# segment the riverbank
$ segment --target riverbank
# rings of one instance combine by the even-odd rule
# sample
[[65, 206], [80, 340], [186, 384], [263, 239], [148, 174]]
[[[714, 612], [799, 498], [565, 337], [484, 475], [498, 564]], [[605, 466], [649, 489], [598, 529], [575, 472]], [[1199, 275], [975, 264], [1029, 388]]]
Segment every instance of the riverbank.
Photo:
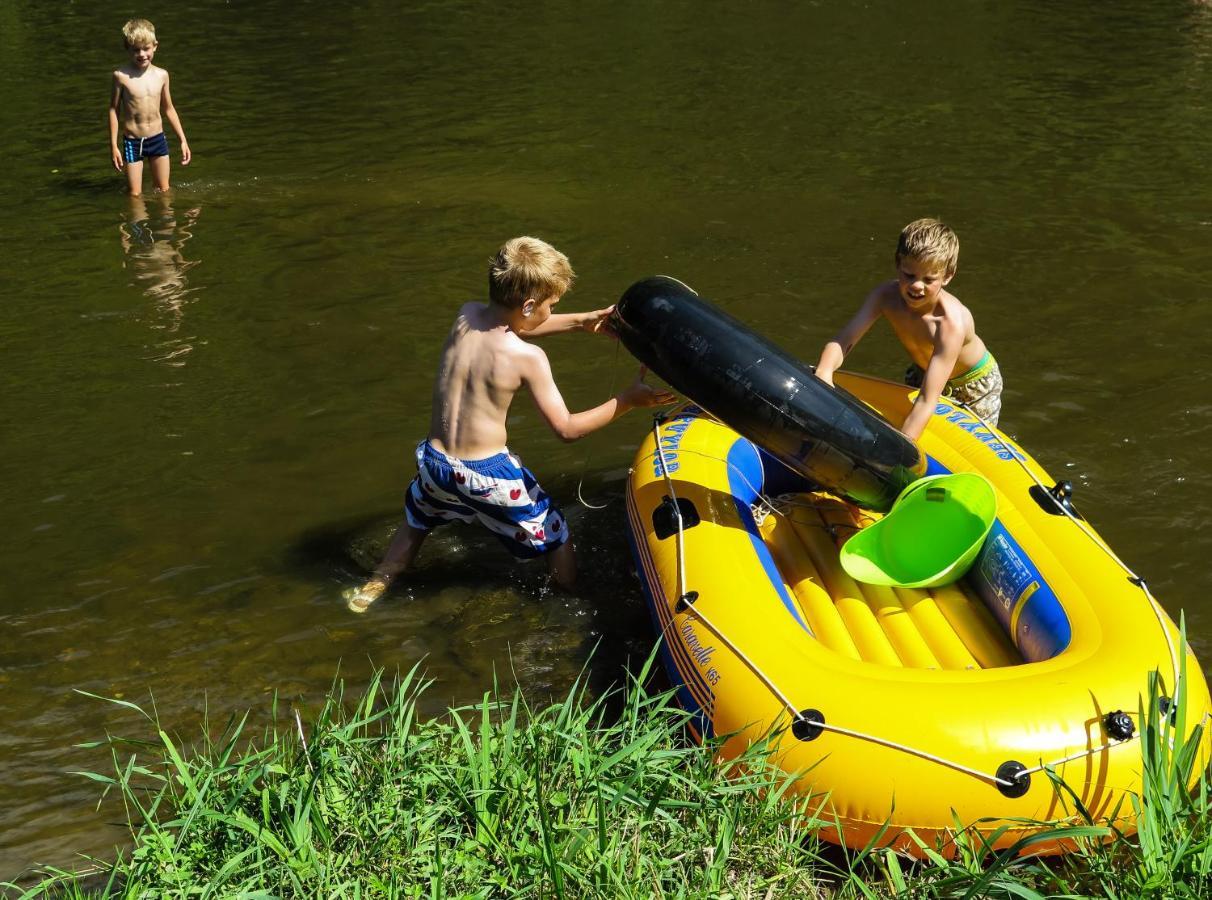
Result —
[[823, 816], [819, 801], [789, 797], [787, 777], [769, 765], [759, 744], [725, 774], [710, 749], [686, 741], [686, 718], [669, 693], [646, 688], [652, 660], [626, 687], [594, 698], [579, 681], [561, 701], [536, 708], [518, 691], [493, 690], [478, 703], [426, 721], [418, 713], [418, 701], [430, 685], [417, 670], [391, 681], [377, 675], [360, 698], [347, 698], [339, 682], [308, 726], [297, 713], [275, 704], [273, 723], [257, 736], [247, 733], [248, 714], [233, 717], [219, 734], [203, 734], [187, 747], [148, 712], [122, 700], [111, 701], [145, 716], [149, 734], [98, 742], [97, 751], [113, 752], [113, 773], [85, 775], [122, 797], [133, 848], [113, 862], [102, 882], [53, 871], [19, 897], [197, 896], [360, 897], [721, 897], [1208, 896], [1212, 889], [1212, 797], [1206, 772], [1188, 792], [1195, 742], [1178, 738], [1169, 722], [1148, 715], [1140, 750], [1146, 792], [1136, 800], [1139, 834], [1106, 842], [1113, 829], [1089, 823], [1052, 825], [1047, 837], [1070, 836], [1077, 850], [1062, 859], [1042, 860], [988, 852], [974, 835], [959, 833], [953, 860], [928, 847], [924, 864], [886, 850], [842, 851], [816, 838]]

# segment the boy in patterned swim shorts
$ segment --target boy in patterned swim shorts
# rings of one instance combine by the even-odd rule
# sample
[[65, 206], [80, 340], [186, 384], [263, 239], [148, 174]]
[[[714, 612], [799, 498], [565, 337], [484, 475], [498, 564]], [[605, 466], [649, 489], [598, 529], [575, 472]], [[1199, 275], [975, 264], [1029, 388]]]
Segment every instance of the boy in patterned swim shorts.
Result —
[[921, 438], [940, 397], [944, 394], [967, 405], [990, 425], [997, 425], [1001, 407], [1002, 377], [996, 361], [976, 332], [972, 314], [956, 297], [944, 289], [956, 273], [959, 243], [954, 231], [938, 220], [926, 218], [913, 221], [902, 230], [895, 254], [898, 279], [876, 286], [848, 324], [824, 347], [815, 371], [817, 376], [832, 386], [833, 373], [874, 322], [882, 316], [888, 321], [913, 362], [905, 376], [906, 383], [920, 390], [900, 430], [913, 441]]
[[405, 517], [372, 577], [359, 589], [346, 592], [347, 605], [353, 612], [365, 612], [385, 591], [395, 577], [409, 566], [429, 531], [448, 521], [480, 522], [518, 558], [545, 557], [553, 581], [569, 589], [575, 580], [575, 561], [566, 518], [506, 444], [506, 416], [517, 391], [527, 387], [542, 417], [559, 437], [570, 442], [599, 429], [630, 409], [672, 402], [673, 395], [643, 383], [644, 371], [624, 390], [598, 407], [576, 413], [569, 412], [553, 379], [545, 353], [523, 339], [573, 331], [605, 334], [613, 307], [582, 313], [556, 314], [552, 311], [575, 277], [566, 256], [541, 240], [520, 236], [504, 244], [489, 265], [489, 303], [468, 302], [460, 309], [442, 352], [433, 393], [429, 436], [416, 449], [418, 471], [405, 496]]
[[145, 19], [132, 19], [124, 25], [123, 36], [131, 61], [113, 73], [113, 83], [108, 117], [112, 160], [116, 169], [126, 172], [129, 193], [133, 196], [141, 195], [144, 160], [149, 162], [156, 191], [168, 191], [170, 167], [168, 143], [164, 133], [163, 119], [167, 119], [180, 141], [183, 166], [191, 162], [191, 152], [181, 123], [171, 98], [169, 73], [152, 63], [158, 45], [153, 24]]

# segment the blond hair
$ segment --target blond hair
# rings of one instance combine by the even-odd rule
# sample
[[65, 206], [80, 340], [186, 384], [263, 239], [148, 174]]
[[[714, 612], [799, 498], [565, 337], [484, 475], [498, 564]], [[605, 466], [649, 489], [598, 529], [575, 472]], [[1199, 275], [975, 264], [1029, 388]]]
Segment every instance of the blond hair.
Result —
[[125, 23], [122, 29], [126, 48], [139, 47], [157, 43], [155, 27], [151, 22], [145, 19], [131, 19]]
[[533, 237], [521, 236], [507, 241], [490, 261], [488, 276], [490, 301], [509, 308], [519, 308], [529, 299], [542, 301], [565, 294], [576, 277], [566, 256], [544, 241]]
[[948, 276], [953, 275], [957, 268], [959, 249], [959, 239], [951, 228], [939, 220], [931, 218], [921, 218], [910, 223], [903, 229], [899, 237], [896, 253], [896, 261], [898, 265], [906, 257], [912, 257], [922, 262], [937, 264], [942, 267]]

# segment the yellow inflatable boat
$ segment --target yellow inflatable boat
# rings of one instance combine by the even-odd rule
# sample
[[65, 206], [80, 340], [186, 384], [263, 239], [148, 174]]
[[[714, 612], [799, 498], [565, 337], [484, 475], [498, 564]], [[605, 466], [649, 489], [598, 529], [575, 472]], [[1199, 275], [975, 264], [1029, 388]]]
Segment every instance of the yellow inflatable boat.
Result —
[[[1054, 770], [1090, 814], [1129, 832], [1134, 824], [1127, 794], [1141, 790], [1140, 715], [1150, 673], [1159, 672], [1162, 693], [1172, 694], [1183, 670], [1187, 728], [1206, 719], [1211, 708], [1207, 684], [1172, 620], [1071, 504], [1066, 492], [1010, 438], [944, 398], [919, 444], [926, 474], [979, 472], [997, 492], [997, 518], [969, 573], [951, 586], [915, 590], [855, 583], [839, 566], [839, 548], [848, 537], [880, 517], [817, 487], [750, 441], [693, 405], [659, 421], [638, 451], [626, 490], [629, 531], [638, 570], [663, 646], [666, 669], [702, 735], [724, 737], [723, 755], [730, 758], [773, 728], [779, 730], [775, 756], [784, 771], [800, 773], [797, 790], [828, 798], [823, 818], [837, 823], [825, 836], [854, 847], [872, 840], [920, 853], [907, 828], [930, 846], [946, 846], [958, 822], [979, 829], [1004, 848], [1033, 830], [1022, 821], [1073, 820], [1073, 798], [1055, 789], [1044, 769]], [[882, 380], [839, 372], [836, 382], [891, 422], [901, 422], [911, 406], [910, 388]], [[1041, 843], [1032, 852], [1061, 852], [1065, 847]], [[1163, 695], [1162, 715], [1174, 705]]]

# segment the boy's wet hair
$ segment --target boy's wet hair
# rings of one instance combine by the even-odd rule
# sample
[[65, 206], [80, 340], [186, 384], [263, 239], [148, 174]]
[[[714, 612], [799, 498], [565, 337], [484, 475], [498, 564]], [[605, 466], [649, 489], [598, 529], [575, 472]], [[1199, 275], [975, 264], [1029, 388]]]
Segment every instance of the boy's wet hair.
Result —
[[140, 47], [157, 43], [154, 24], [145, 19], [130, 19], [123, 27], [123, 34], [126, 48]]
[[901, 231], [896, 252], [896, 261], [898, 265], [906, 257], [912, 257], [922, 262], [937, 264], [949, 275], [953, 275], [957, 268], [959, 248], [958, 237], [952, 229], [941, 221], [931, 218], [921, 218], [910, 223]]
[[512, 239], [505, 243], [491, 260], [488, 275], [490, 300], [507, 308], [520, 308], [528, 298], [540, 301], [565, 294], [576, 277], [566, 256], [544, 241], [533, 237], [521, 236]]

